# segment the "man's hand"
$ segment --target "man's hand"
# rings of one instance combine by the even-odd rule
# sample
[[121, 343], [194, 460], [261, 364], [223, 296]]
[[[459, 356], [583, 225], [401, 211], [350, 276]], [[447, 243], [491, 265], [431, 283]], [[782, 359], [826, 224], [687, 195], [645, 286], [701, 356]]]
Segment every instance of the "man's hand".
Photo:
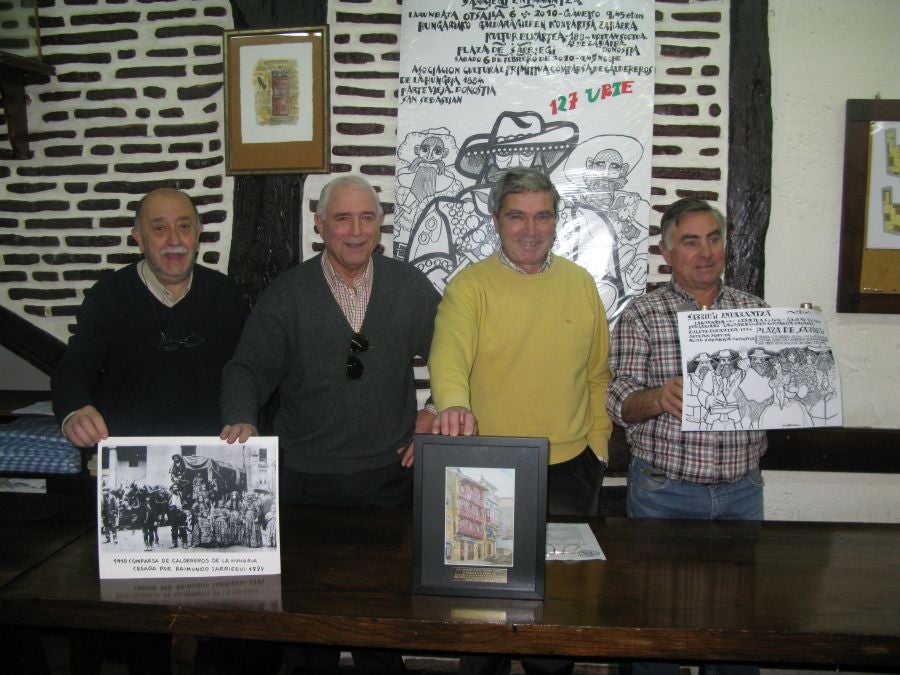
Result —
[[237, 424], [226, 425], [220, 433], [220, 439], [224, 440], [228, 443], [233, 443], [237, 441], [244, 444], [251, 436], [259, 436], [258, 431], [254, 425], [247, 423], [235, 423]]
[[[415, 426], [415, 433], [420, 434], [431, 432], [433, 420], [435, 419], [435, 415], [426, 409], [418, 410]], [[397, 454], [402, 455], [401, 460], [401, 465], [408, 468], [412, 466], [414, 462], [414, 447], [415, 441], [413, 438], [408, 445], [397, 449]]]
[[69, 414], [64, 421], [62, 428], [62, 432], [73, 445], [86, 448], [94, 446], [102, 440], [108, 438], [109, 434], [107, 426], [103, 417], [93, 405], [87, 405]]
[[448, 408], [442, 411], [434, 418], [431, 430], [432, 434], [437, 434], [453, 436], [469, 436], [478, 434], [477, 420], [472, 412], [464, 407], [457, 406]]
[[682, 415], [683, 378], [680, 375], [667, 381], [663, 386], [659, 388], [659, 396], [658, 401], [662, 411], [666, 412], [680, 419]]
[[682, 413], [683, 378], [679, 376], [669, 380], [659, 387], [637, 391], [627, 396], [622, 406], [622, 419], [629, 424], [641, 423], [667, 412], [680, 420]]

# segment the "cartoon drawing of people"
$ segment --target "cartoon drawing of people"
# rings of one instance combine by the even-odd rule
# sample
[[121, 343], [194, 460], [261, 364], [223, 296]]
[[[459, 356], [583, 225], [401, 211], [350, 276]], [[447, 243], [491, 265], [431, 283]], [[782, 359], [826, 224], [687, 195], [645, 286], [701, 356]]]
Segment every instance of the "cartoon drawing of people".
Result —
[[712, 358], [713, 364], [712, 369], [704, 379], [699, 397], [702, 405], [706, 410], [706, 430], [733, 430], [740, 428], [741, 416], [736, 393], [745, 373], [735, 366], [737, 356], [731, 349], [722, 349]]
[[628, 175], [642, 159], [643, 147], [634, 137], [621, 135], [599, 135], [579, 144], [566, 160], [564, 174], [570, 186], [564, 190], [567, 208], [560, 214], [559, 234], [554, 251], [582, 264], [599, 277], [598, 286], [608, 317], [613, 320], [631, 297], [644, 292], [648, 270], [647, 239], [649, 232], [649, 203], [637, 192], [624, 190]]
[[798, 398], [804, 398], [808, 392], [808, 386], [798, 374], [798, 350], [789, 346], [772, 359], [772, 370], [769, 381], [769, 385], [773, 392], [773, 402], [760, 415], [760, 428], [800, 427], [813, 426], [808, 410]]
[[706, 410], [700, 403], [699, 396], [704, 378], [711, 370], [710, 356], [704, 351], [690, 361], [687, 366], [688, 376], [683, 385], [683, 400], [684, 418], [686, 422], [696, 423], [698, 429], [704, 426]]
[[816, 426], [824, 426], [831, 419], [841, 413], [838, 405], [831, 405], [831, 400], [837, 397], [837, 366], [834, 361], [834, 356], [829, 348], [822, 343], [809, 348], [813, 355], [817, 376], [817, 389], [820, 397], [809, 409], [810, 416]]
[[394, 216], [394, 256], [404, 258], [412, 229], [419, 214], [437, 196], [454, 196], [462, 190], [463, 185], [447, 166], [446, 159], [454, 160], [457, 149], [455, 140], [446, 128], [438, 128], [408, 134], [404, 142], [399, 145], [397, 153], [400, 164], [397, 173], [397, 185]]
[[492, 223], [490, 188], [507, 169], [520, 166], [535, 167], [548, 176], [563, 168], [563, 174], [555, 179], [563, 197], [553, 251], [582, 265], [594, 276], [609, 319], [613, 322], [629, 299], [644, 292], [648, 271], [649, 202], [637, 191], [627, 189], [628, 177], [643, 158], [644, 147], [632, 136], [610, 134], [596, 136], [579, 145], [579, 126], [569, 121], [547, 121], [536, 111], [503, 111], [496, 118], [489, 132], [470, 135], [456, 151], [456, 140], [447, 129], [431, 129], [408, 135], [397, 152], [402, 165], [397, 174], [394, 253], [420, 267], [440, 292], [459, 270], [492, 254], [500, 244]]
[[738, 366], [744, 373], [737, 396], [741, 414], [741, 427], [747, 429], [759, 427], [759, 418], [763, 410], [771, 404], [774, 396], [773, 391], [769, 384], [772, 368], [770, 364], [770, 354], [757, 346], [752, 351], [739, 353]]

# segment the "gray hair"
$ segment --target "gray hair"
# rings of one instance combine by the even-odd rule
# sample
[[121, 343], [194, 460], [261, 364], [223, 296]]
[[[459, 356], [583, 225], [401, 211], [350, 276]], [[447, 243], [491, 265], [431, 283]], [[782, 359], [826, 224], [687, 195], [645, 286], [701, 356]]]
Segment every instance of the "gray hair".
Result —
[[662, 215], [660, 223], [661, 235], [661, 243], [667, 250], [671, 250], [671, 233], [685, 215], [697, 212], [712, 214], [717, 221], [721, 235], [724, 239], [726, 232], [726, 226], [723, 214], [717, 209], [704, 200], [698, 198], [688, 197], [679, 200], [668, 206]]
[[530, 167], [515, 167], [506, 171], [492, 188], [489, 202], [491, 212], [496, 215], [499, 211], [506, 197], [511, 194], [532, 193], [541, 193], [545, 192], [551, 194], [553, 200], [554, 216], [558, 216], [559, 210], [560, 194], [551, 180], [544, 174], [538, 170]]
[[316, 216], [323, 220], [327, 211], [327, 208], [333, 192], [336, 188], [343, 187], [350, 187], [370, 193], [374, 204], [376, 214], [379, 218], [383, 216], [383, 209], [379, 200], [377, 193], [368, 181], [360, 177], [351, 175], [343, 175], [328, 182], [321, 190], [316, 209]]

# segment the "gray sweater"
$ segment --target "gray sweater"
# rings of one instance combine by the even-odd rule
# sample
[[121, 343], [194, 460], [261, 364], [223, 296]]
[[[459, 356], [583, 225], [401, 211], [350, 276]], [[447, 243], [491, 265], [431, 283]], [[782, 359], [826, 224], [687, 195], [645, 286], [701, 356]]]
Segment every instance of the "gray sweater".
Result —
[[365, 365], [361, 378], [350, 381], [344, 371], [353, 332], [331, 292], [322, 273], [320, 255], [280, 275], [264, 293], [248, 319], [235, 355], [223, 370], [221, 405], [225, 424], [251, 423], [257, 426], [258, 412], [277, 388], [280, 401], [274, 424], [285, 466], [299, 472], [343, 474], [356, 473], [400, 461], [396, 451], [413, 436], [417, 405], [411, 359], [417, 355], [427, 358], [439, 296], [425, 276], [411, 265], [375, 254], [372, 292], [361, 331], [369, 340], [369, 350], [355, 354]]

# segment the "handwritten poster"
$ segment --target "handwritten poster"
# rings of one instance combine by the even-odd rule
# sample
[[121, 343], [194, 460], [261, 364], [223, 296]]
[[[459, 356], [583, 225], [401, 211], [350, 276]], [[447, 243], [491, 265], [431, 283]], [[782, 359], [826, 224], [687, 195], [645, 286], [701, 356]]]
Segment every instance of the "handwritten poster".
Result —
[[490, 189], [504, 170], [517, 166], [534, 166], [552, 178], [563, 198], [553, 251], [582, 265], [593, 275], [611, 323], [629, 299], [644, 292], [646, 282], [654, 83], [654, 9], [652, 0], [569, 0], [551, 3], [532, 1], [417, 0], [404, 4], [402, 18], [396, 192], [394, 219], [394, 255], [418, 265], [439, 291], [463, 268], [492, 254], [500, 243], [491, 218]]
[[244, 444], [228, 444], [216, 437], [112, 437], [100, 443], [101, 472], [97, 482], [99, 571], [101, 579], [224, 577], [280, 574], [280, 548], [278, 494], [278, 443], [276, 437], [253, 437]]
[[709, 431], [840, 426], [842, 422], [842, 400], [840, 379], [824, 320], [818, 310], [802, 308], [762, 308], [683, 312], [678, 315], [679, 335], [683, 365], [683, 399], [682, 430]]

